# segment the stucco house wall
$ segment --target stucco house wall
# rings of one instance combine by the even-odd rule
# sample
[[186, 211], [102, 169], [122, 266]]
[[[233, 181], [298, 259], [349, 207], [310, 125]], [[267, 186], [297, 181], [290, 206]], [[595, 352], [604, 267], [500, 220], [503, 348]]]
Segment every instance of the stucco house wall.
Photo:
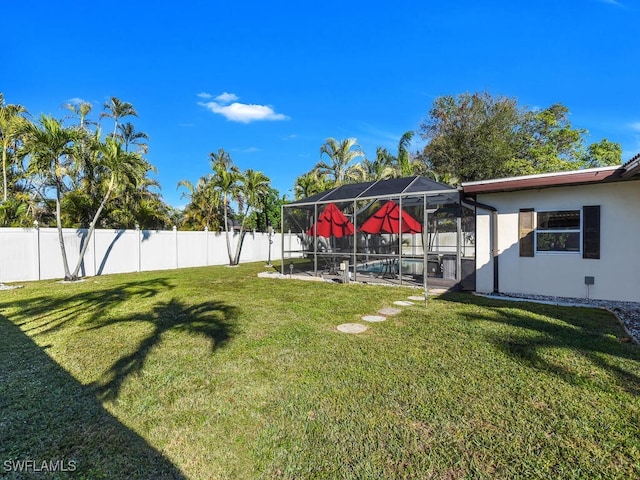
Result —
[[[527, 294], [629, 301], [640, 301], [640, 181], [633, 181], [588, 184], [494, 193], [477, 193], [476, 201], [497, 208], [498, 285], [500, 293]], [[521, 257], [519, 251], [519, 226], [518, 217], [520, 209], [532, 208], [536, 211], [579, 210], [588, 205], [600, 205], [600, 259], [586, 259], [579, 253], [551, 253], [535, 252], [533, 257]], [[489, 211], [477, 209], [476, 291], [485, 293], [494, 292], [494, 276], [493, 265], [491, 215]], [[586, 287], [585, 276], [594, 277], [594, 284]]]

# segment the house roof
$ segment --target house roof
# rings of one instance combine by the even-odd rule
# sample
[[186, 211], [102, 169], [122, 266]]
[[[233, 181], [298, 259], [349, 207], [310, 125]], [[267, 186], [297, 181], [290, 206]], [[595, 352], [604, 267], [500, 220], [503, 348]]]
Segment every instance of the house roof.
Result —
[[621, 166], [615, 166], [531, 175], [462, 183], [462, 188], [465, 194], [490, 193], [530, 189], [537, 189], [561, 186], [591, 184], [640, 179], [640, 153]]
[[343, 185], [294, 202], [288, 203], [287, 206], [304, 205], [365, 199], [374, 199], [426, 194], [431, 197], [443, 196], [448, 200], [450, 195], [455, 195], [455, 201], [457, 201], [458, 190], [454, 187], [419, 176], [397, 178], [377, 181]]
[[640, 154], [637, 154], [624, 164], [620, 167], [625, 170], [621, 174], [621, 178], [627, 178], [639, 175], [640, 173]]

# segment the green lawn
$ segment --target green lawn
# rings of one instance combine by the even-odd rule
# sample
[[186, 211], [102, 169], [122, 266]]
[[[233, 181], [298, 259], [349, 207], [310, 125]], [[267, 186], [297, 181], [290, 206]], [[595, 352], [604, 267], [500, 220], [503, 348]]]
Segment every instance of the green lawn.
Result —
[[338, 333], [336, 325], [353, 322], [415, 292], [404, 288], [258, 279], [263, 263], [232, 268], [216, 267], [97, 277], [73, 285], [48, 281], [28, 283], [22, 289], [0, 292], [0, 477], [8, 460], [75, 461], [75, 472], [37, 473], [33, 478], [223, 478], [228, 479], [539, 478], [640, 478], [640, 350], [627, 340], [616, 319], [603, 311], [481, 299], [467, 294], [449, 294], [430, 300], [428, 308], [414, 306], [358, 335]]

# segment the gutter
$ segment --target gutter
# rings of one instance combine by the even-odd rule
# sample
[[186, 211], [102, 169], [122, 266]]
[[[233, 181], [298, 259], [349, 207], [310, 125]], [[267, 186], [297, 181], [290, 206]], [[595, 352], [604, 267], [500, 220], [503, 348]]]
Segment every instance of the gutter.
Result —
[[498, 222], [497, 209], [492, 206], [478, 202], [474, 198], [469, 197], [463, 198], [463, 202], [475, 207], [491, 212], [492, 245], [491, 249], [493, 264], [493, 293], [500, 293], [499, 288], [499, 266], [498, 243]]

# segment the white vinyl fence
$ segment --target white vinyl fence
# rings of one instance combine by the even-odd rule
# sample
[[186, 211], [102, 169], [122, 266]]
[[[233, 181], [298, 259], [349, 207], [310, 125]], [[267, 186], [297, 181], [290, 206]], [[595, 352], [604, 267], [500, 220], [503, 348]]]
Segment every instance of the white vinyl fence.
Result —
[[[85, 276], [227, 264], [229, 263], [225, 232], [211, 232], [132, 230], [100, 230], [96, 229], [92, 237], [84, 258], [81, 274]], [[62, 278], [64, 273], [57, 228], [0, 228], [0, 281], [7, 282]], [[271, 237], [271, 246], [268, 233], [246, 232], [239, 262], [267, 261], [270, 252], [271, 260], [281, 260], [281, 234], [275, 232]], [[63, 229], [65, 245], [70, 269], [74, 269], [83, 243], [87, 235], [87, 229]], [[228, 234], [233, 253], [237, 244], [238, 234]], [[293, 242], [298, 241], [294, 234]]]

